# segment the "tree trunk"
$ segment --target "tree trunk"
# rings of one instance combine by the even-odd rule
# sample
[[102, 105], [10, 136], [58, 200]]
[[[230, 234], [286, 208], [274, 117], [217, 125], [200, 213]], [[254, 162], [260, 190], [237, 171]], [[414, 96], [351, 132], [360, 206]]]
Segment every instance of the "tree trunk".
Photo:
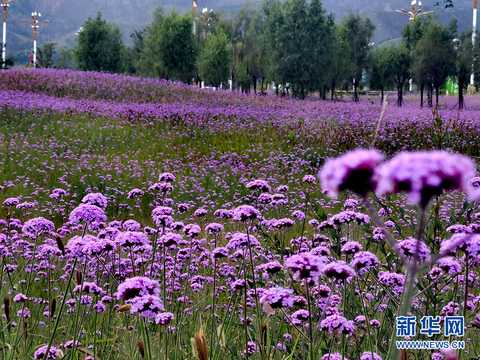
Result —
[[359, 98], [357, 89], [357, 85], [355, 81], [354, 86], [354, 96], [353, 101], [355, 102], [359, 102]]
[[424, 91], [424, 83], [422, 80], [420, 87], [420, 106], [423, 107], [423, 103]]
[[440, 105], [439, 104], [439, 87], [441, 86], [437, 85], [435, 86], [436, 100], [436, 106]]
[[384, 88], [382, 84], [381, 89], [381, 104], [385, 103], [384, 102]]
[[334, 101], [335, 91], [335, 82], [333, 81], [331, 81], [331, 99], [332, 103]]
[[257, 92], [256, 90], [257, 84], [257, 77], [255, 76], [252, 77], [253, 83], [254, 93], [256, 96]]
[[428, 85], [427, 92], [428, 107], [433, 107], [433, 89], [432, 85]]
[[261, 86], [261, 94], [263, 94], [264, 90], [264, 84], [265, 78], [262, 77]]
[[326, 100], [326, 96], [327, 86], [326, 83], [323, 88], [323, 95], [322, 100]]
[[397, 100], [397, 106], [400, 107], [403, 105], [403, 83], [398, 83], [397, 88], [398, 93]]
[[459, 110], [462, 110], [464, 107], [464, 102], [463, 89], [464, 83], [463, 78], [460, 82], [459, 80]]

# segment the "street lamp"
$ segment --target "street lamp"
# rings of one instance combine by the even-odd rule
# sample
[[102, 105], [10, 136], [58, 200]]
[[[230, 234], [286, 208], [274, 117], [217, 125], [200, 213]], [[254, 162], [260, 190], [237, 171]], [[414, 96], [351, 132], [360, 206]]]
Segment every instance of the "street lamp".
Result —
[[10, 2], [17, 1], [19, 0], [0, 0], [0, 3], [3, 8], [3, 33], [2, 52], [3, 68], [5, 68], [6, 58], [6, 28], [7, 10], [7, 6], [8, 8]]
[[[395, 11], [406, 15], [407, 15], [411, 21], [413, 26], [414, 23], [417, 18], [421, 16], [426, 15], [433, 13], [433, 11], [423, 12], [422, 9], [422, 1], [413, 0], [411, 1], [411, 5], [410, 7], [411, 11], [403, 10], [405, 9], [397, 10]], [[410, 78], [409, 83], [409, 90], [411, 93], [413, 86], [413, 82], [412, 78]]]
[[[477, 12], [478, 0], [473, 0], [473, 22], [472, 41], [472, 45], [475, 45], [476, 31], [477, 16]], [[474, 85], [474, 81], [473, 64], [472, 66], [472, 73], [470, 79], [470, 84], [473, 85]]]
[[40, 22], [41, 15], [40, 13], [32, 12], [31, 17], [32, 15], [32, 21], [29, 21], [22, 19], [23, 22], [31, 24], [34, 31], [34, 57], [33, 61], [34, 67], [36, 67], [36, 63], [37, 57], [36, 52], [37, 54], [37, 36], [39, 25], [40, 24], [49, 22], [49, 20], [45, 20]]
[[202, 13], [204, 30], [203, 33], [203, 38], [206, 39], [207, 32], [207, 28], [209, 25], [213, 20], [212, 16], [211, 15], [213, 12], [213, 10], [208, 11], [208, 9], [207, 8], [203, 8]]
[[433, 13], [433, 11], [423, 12], [422, 9], [422, 5], [421, 1], [413, 0], [410, 7], [411, 11], [403, 10], [405, 9], [397, 10], [395, 11], [401, 13], [402, 13], [408, 16], [412, 23], [420, 16], [427, 15]]

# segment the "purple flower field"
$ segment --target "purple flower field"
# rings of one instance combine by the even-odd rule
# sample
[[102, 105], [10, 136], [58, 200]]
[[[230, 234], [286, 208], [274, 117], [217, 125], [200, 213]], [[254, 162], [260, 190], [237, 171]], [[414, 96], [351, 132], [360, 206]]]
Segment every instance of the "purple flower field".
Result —
[[[10, 69], [0, 76], [0, 297], [2, 304], [0, 323], [0, 359], [286, 359], [332, 360], [349, 359], [476, 359], [480, 354], [480, 281], [478, 274], [480, 254], [480, 178], [476, 170], [480, 151], [480, 99], [466, 96], [466, 110], [457, 112], [453, 98], [443, 98], [438, 110], [421, 108], [413, 97], [402, 109], [390, 104], [380, 124], [381, 105], [365, 96], [360, 103], [305, 101], [200, 89], [166, 81], [95, 73], [37, 69], [24, 70]], [[397, 349], [396, 340], [465, 341], [465, 349]], [[416, 335], [397, 335], [397, 317], [417, 317]], [[443, 329], [452, 316], [464, 316], [463, 334], [445, 334]], [[439, 317], [441, 332], [421, 333], [423, 316]]]

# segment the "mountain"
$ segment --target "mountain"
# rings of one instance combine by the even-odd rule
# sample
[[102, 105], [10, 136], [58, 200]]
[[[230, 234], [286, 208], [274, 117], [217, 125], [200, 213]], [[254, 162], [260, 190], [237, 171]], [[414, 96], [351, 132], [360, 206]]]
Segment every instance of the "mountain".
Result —
[[[49, 41], [57, 42], [57, 48], [75, 46], [75, 33], [80, 27], [88, 16], [95, 16], [99, 10], [105, 19], [119, 24], [123, 30], [125, 41], [129, 44], [129, 34], [134, 30], [143, 28], [151, 22], [151, 13], [157, 5], [164, 5], [166, 12], [175, 8], [181, 12], [191, 11], [191, 0], [21, 0], [12, 3], [8, 10], [7, 31], [7, 57], [15, 56], [17, 65], [28, 63], [28, 57], [31, 53], [33, 45], [33, 32], [31, 27], [20, 20], [25, 19], [29, 20], [31, 12], [35, 11], [42, 13], [42, 18], [51, 21], [40, 26], [38, 40], [39, 46]], [[323, 4], [326, 10], [334, 14], [338, 20], [351, 11], [370, 17], [376, 26], [374, 38], [375, 43], [379, 44], [386, 41], [399, 39], [403, 25], [409, 21], [408, 16], [394, 12], [397, 9], [409, 7], [410, 0], [370, 0], [366, 1], [350, 0], [324, 0]], [[437, 0], [423, 0], [423, 10], [434, 10], [440, 21], [446, 24], [453, 17], [457, 17], [460, 31], [471, 27], [472, 17], [472, 0], [454, 0], [454, 8], [446, 9], [440, 6], [434, 6]], [[226, 16], [230, 16], [249, 0], [198, 0], [199, 12], [203, 7], [223, 11]]]

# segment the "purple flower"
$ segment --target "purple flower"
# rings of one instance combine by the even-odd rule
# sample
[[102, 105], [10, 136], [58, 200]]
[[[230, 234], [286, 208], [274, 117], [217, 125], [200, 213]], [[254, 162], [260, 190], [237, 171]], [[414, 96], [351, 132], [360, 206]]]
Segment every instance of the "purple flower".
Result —
[[296, 325], [300, 324], [308, 320], [310, 316], [310, 313], [306, 310], [301, 309], [296, 311], [291, 315], [292, 323]]
[[247, 341], [247, 347], [246, 351], [248, 355], [253, 355], [257, 350], [256, 344], [253, 342], [249, 341], [248, 343]]
[[24, 224], [22, 230], [24, 233], [33, 235], [37, 237], [45, 233], [49, 233], [53, 231], [55, 228], [53, 222], [50, 221], [42, 217], [38, 217], [27, 221]]
[[201, 228], [196, 224], [187, 224], [183, 229], [184, 232], [188, 237], [193, 238], [197, 236], [201, 232]]
[[211, 256], [212, 254], [212, 259], [217, 259], [225, 257], [228, 257], [228, 249], [225, 247], [218, 247], [213, 250], [212, 251]]
[[469, 180], [475, 175], [476, 169], [474, 162], [466, 156], [455, 154], [450, 154], [444, 151], [420, 151], [416, 152], [406, 152], [398, 154], [379, 169], [379, 177], [378, 190], [380, 194], [393, 193], [398, 193], [404, 191], [408, 191], [410, 202], [421, 205], [424, 209], [432, 197], [436, 195], [440, 195], [446, 190], [469, 190], [471, 187]]
[[248, 248], [249, 243], [251, 248], [253, 248], [261, 246], [260, 244], [254, 236], [241, 233], [238, 232], [233, 234], [231, 239], [227, 245], [226, 247], [229, 249], [235, 249], [235, 250]]
[[329, 353], [322, 356], [323, 357], [319, 360], [348, 360], [347, 358], [342, 356], [341, 354], [337, 353]]
[[74, 224], [78, 224], [83, 221], [89, 225], [93, 223], [99, 223], [105, 221], [107, 218], [103, 210], [97, 206], [88, 204], [81, 204], [71, 212], [69, 216], [69, 220]]
[[361, 244], [355, 241], [347, 241], [341, 248], [341, 252], [346, 255], [352, 255], [362, 250], [363, 248]]
[[395, 273], [381, 271], [379, 274], [378, 278], [379, 282], [391, 287], [394, 294], [399, 296], [402, 292], [405, 279], [403, 275]]
[[173, 223], [173, 219], [171, 216], [174, 212], [172, 208], [164, 206], [160, 206], [155, 208], [152, 212], [152, 218], [157, 226], [160, 227], [169, 226]]
[[156, 324], [163, 325], [168, 325], [173, 319], [174, 321], [174, 314], [169, 312], [163, 312], [156, 315], [155, 320]]
[[120, 233], [115, 240], [118, 245], [126, 247], [134, 246], [139, 245], [148, 245], [150, 242], [147, 236], [143, 233], [141, 232], [128, 231]]
[[124, 230], [133, 231], [140, 231], [141, 227], [140, 223], [134, 220], [128, 220], [123, 223], [123, 228]]
[[356, 254], [355, 254], [354, 258], [350, 264], [357, 271], [360, 276], [362, 276], [370, 269], [374, 268], [379, 265], [380, 265], [380, 261], [378, 259], [373, 253], [365, 251], [366, 252], [360, 252]]
[[327, 161], [319, 174], [323, 189], [328, 190], [327, 195], [331, 197], [337, 197], [341, 191], [348, 190], [363, 196], [375, 189], [376, 185], [375, 173], [384, 156], [375, 150], [358, 149], [350, 152], [338, 158]]
[[19, 204], [19, 198], [7, 198], [4, 202], [3, 204], [6, 206], [15, 206]]
[[264, 271], [268, 273], [269, 274], [274, 274], [280, 272], [282, 269], [283, 271], [283, 266], [277, 261], [273, 261], [257, 266], [256, 269], [258, 271]]
[[127, 279], [122, 283], [118, 287], [117, 291], [114, 295], [119, 299], [126, 300], [130, 300], [136, 297], [147, 295], [158, 296], [160, 295], [159, 282], [145, 277], [141, 277], [137, 276], [132, 278]]
[[298, 220], [302, 220], [305, 219], [305, 213], [299, 210], [296, 210], [292, 212], [291, 216], [296, 219]]
[[249, 205], [242, 205], [238, 207], [233, 211], [233, 219], [239, 221], [245, 221], [250, 220], [259, 219], [262, 217], [260, 212], [253, 207]]
[[417, 257], [419, 261], [430, 261], [430, 250], [422, 240], [419, 245], [416, 239], [410, 237], [406, 239], [398, 242], [394, 247], [395, 251], [396, 250], [404, 256], [412, 260], [414, 259], [417, 246], [419, 250]]
[[224, 226], [220, 224], [216, 223], [210, 223], [205, 227], [205, 231], [211, 235], [214, 235], [219, 233], [224, 230]]
[[331, 333], [337, 331], [341, 334], [351, 335], [355, 329], [355, 326], [353, 321], [347, 319], [339, 315], [335, 314], [326, 317], [325, 319], [320, 322], [319, 328], [322, 330], [326, 330]]
[[294, 279], [308, 279], [316, 281], [320, 275], [323, 268], [326, 262], [325, 258], [309, 253], [303, 253], [301, 254], [293, 255], [285, 260], [284, 265], [290, 270], [294, 273]]
[[286, 307], [293, 307], [293, 290], [282, 288], [284, 287], [275, 287], [267, 290], [260, 299], [260, 303], [267, 303], [274, 309]]
[[161, 173], [159, 176], [159, 181], [162, 182], [173, 182], [177, 179], [176, 178], [173, 174], [166, 172], [165, 173]]
[[460, 273], [462, 271], [462, 267], [459, 261], [456, 259], [450, 256], [445, 256], [447, 257], [439, 258], [437, 262], [440, 268], [448, 274], [453, 275]]
[[305, 175], [302, 180], [303, 183], [306, 183], [315, 184], [316, 180], [315, 176], [311, 175]]
[[246, 184], [246, 187], [249, 189], [254, 190], [258, 190], [262, 192], [269, 192], [272, 190], [271, 189], [267, 182], [263, 180], [255, 180]]
[[350, 282], [352, 278], [356, 276], [355, 271], [343, 261], [336, 261], [325, 265], [322, 271], [325, 276], [332, 279], [336, 280], [338, 282], [344, 282], [342, 281]]
[[88, 194], [82, 199], [82, 203], [96, 206], [102, 209], [103, 210], [105, 210], [107, 206], [107, 198], [103, 195], [100, 193], [90, 193], [92, 194]]
[[130, 310], [131, 314], [139, 313], [140, 316], [151, 318], [155, 317], [159, 313], [165, 311], [162, 300], [157, 296], [148, 294], [143, 296], [135, 297], [127, 302], [133, 304]]
[[193, 215], [199, 217], [205, 216], [207, 214], [207, 210], [204, 209], [204, 208], [200, 208], [196, 210]]
[[139, 197], [143, 196], [144, 192], [145, 191], [139, 190], [141, 189], [133, 188], [127, 195], [127, 199], [139, 198]]
[[228, 219], [233, 217], [233, 210], [221, 209], [219, 209], [215, 211], [214, 214], [216, 217]]
[[182, 239], [182, 235], [173, 233], [165, 233], [167, 234], [161, 236], [159, 239], [159, 243], [163, 244], [164, 247], [169, 247], [173, 245], [178, 244]]
[[375, 353], [373, 353], [373, 357], [372, 358], [372, 353], [371, 351], [369, 352], [365, 352], [361, 355], [360, 360], [382, 360], [382, 358], [378, 355]]
[[82, 285], [78, 285], [74, 288], [73, 292], [77, 292], [92, 293], [96, 295], [104, 295], [107, 293], [103, 289], [94, 283], [88, 282], [83, 282]]
[[445, 256], [450, 255], [455, 255], [458, 251], [462, 251], [466, 253], [472, 257], [476, 256], [480, 250], [480, 235], [475, 234], [471, 234], [459, 233], [460, 234], [455, 234], [449, 239], [442, 241], [440, 250], [440, 254]]
[[[55, 359], [59, 356], [59, 352], [57, 348], [51, 345], [49, 349], [48, 348], [48, 345], [45, 345], [36, 350], [34, 354], [34, 359], [41, 359], [46, 360], [51, 359]], [[48, 355], [47, 354], [47, 348], [48, 350]]]
[[149, 187], [148, 190], [151, 191], [159, 191], [163, 193], [173, 192], [173, 187], [170, 183], [166, 182], [162, 182], [164, 183], [156, 183]]

